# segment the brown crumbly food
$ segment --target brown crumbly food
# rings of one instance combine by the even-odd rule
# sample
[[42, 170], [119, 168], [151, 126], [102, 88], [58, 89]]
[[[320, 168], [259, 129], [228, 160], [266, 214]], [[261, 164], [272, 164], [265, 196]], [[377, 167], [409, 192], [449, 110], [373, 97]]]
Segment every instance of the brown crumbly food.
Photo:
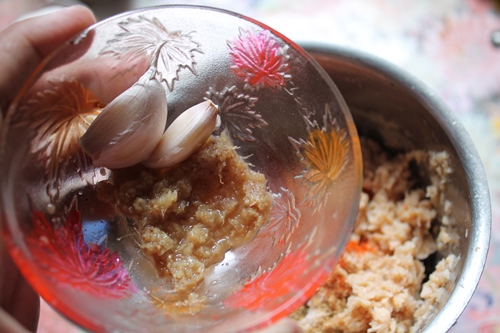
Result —
[[[411, 152], [390, 158], [374, 141], [362, 140], [364, 167], [364, 180], [359, 212], [355, 229], [341, 259], [327, 281], [308, 302], [291, 316], [307, 332], [410, 332], [419, 326], [425, 315], [442, 296], [445, 286], [458, 259], [454, 255], [450, 255], [438, 264], [426, 283], [422, 285], [425, 275], [425, 268], [422, 261], [437, 250], [438, 242], [432, 232], [433, 223], [437, 217], [435, 205], [446, 205], [444, 198], [440, 196], [445, 185], [446, 179], [451, 170], [446, 153]], [[412, 165], [416, 164], [427, 163], [437, 172], [431, 177], [432, 184], [425, 189], [420, 187], [417, 178], [412, 172]], [[451, 239], [444, 229], [439, 234], [438, 239]]]
[[226, 135], [211, 137], [201, 149], [177, 167], [167, 170], [156, 171], [143, 168], [114, 171], [111, 181], [100, 184], [98, 190], [102, 199], [113, 204], [119, 213], [136, 221], [136, 227], [140, 234], [142, 251], [153, 259], [159, 276], [172, 278], [176, 293], [193, 298], [191, 293], [204, 278], [206, 268], [223, 260], [225, 253], [229, 250], [252, 240], [261, 226], [268, 221], [272, 201], [272, 197], [266, 186], [266, 180], [263, 174], [251, 170], [247, 164], [236, 152], [234, 147]]

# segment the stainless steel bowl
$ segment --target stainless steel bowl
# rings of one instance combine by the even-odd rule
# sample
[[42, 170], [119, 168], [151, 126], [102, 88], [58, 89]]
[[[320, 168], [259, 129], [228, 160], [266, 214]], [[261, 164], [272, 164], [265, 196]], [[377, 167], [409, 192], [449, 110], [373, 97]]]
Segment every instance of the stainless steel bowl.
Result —
[[446, 332], [454, 325], [474, 293], [482, 273], [486, 261], [491, 229], [491, 212], [488, 185], [481, 161], [466, 131], [459, 121], [431, 90], [404, 71], [382, 60], [361, 52], [332, 46], [302, 45], [319, 63], [333, 79], [348, 104], [360, 135], [374, 138], [388, 148], [400, 151], [415, 149], [447, 151], [451, 158], [454, 172], [445, 193], [446, 197], [453, 205], [451, 219], [459, 240], [456, 245], [450, 246], [438, 253], [435, 259], [438, 260], [451, 252], [461, 258], [451, 279], [447, 285], [447, 295], [427, 316], [419, 329], [420, 332]]

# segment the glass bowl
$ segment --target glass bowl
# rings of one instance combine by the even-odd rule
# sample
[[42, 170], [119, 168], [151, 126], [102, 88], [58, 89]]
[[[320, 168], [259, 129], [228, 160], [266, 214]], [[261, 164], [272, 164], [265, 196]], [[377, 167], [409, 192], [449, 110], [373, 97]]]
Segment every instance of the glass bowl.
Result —
[[[39, 66], [12, 103], [2, 122], [0, 151], [1, 225], [5, 241], [17, 265], [35, 290], [59, 312], [85, 329], [96, 332], [225, 332], [246, 331], [262, 327], [295, 310], [323, 283], [342, 251], [356, 217], [361, 183], [361, 161], [358, 137], [347, 106], [330, 78], [305, 51], [275, 31], [251, 19], [232, 13], [211, 8], [188, 6], [161, 6], [126, 13], [95, 24], [58, 49]], [[127, 215], [133, 204], [120, 210], [101, 195], [102, 184], [112, 184], [123, 170], [95, 166], [92, 159], [81, 149], [80, 138], [103, 109], [138, 81], [146, 72], [160, 83], [168, 103], [167, 128], [183, 111], [209, 98], [218, 106], [219, 125], [214, 135], [227, 137], [251, 169], [264, 175], [272, 205], [264, 223], [250, 240], [230, 247], [221, 258], [206, 261], [201, 266], [188, 266], [195, 259], [177, 252], [155, 257], [145, 250], [145, 236], [138, 229], [142, 222]], [[126, 168], [128, 178], [135, 182], [147, 168], [142, 165]], [[157, 268], [163, 261], [186, 262], [187, 266]], [[214, 238], [213, 229], [202, 227], [200, 237]], [[178, 286], [185, 279], [192, 281], [189, 292]], [[188, 234], [173, 247], [194, 242]], [[213, 239], [206, 246], [216, 246], [219, 241]], [[187, 226], [188, 233], [195, 227]]]

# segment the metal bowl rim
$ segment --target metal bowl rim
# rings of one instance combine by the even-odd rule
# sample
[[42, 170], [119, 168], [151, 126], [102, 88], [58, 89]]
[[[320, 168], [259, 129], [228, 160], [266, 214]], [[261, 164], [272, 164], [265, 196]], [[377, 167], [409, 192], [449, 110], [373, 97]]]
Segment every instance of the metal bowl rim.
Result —
[[478, 284], [484, 269], [487, 257], [491, 234], [491, 222], [492, 218], [490, 198], [486, 174], [479, 155], [467, 131], [457, 117], [439, 97], [429, 87], [409, 73], [388, 61], [363, 51], [347, 47], [320, 43], [301, 42], [298, 44], [308, 52], [346, 61], [350, 63], [378, 73], [391, 80], [396, 84], [406, 87], [416, 100], [425, 107], [451, 141], [464, 168], [470, 190], [470, 195], [472, 226], [469, 236], [470, 240], [466, 258], [461, 258], [464, 262], [464, 267], [448, 300], [441, 310], [426, 326], [423, 332], [441, 332], [448, 331], [456, 322], [469, 302]]

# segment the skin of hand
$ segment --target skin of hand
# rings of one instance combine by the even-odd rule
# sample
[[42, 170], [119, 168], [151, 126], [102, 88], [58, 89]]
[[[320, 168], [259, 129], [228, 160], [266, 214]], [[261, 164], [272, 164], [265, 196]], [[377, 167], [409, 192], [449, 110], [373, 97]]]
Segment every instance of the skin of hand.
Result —
[[[46, 15], [31, 18], [14, 23], [0, 30], [0, 62], [2, 69], [0, 73], [0, 110], [5, 110], [24, 82], [42, 59], [64, 42], [96, 21], [91, 11], [81, 5], [62, 9]], [[0, 237], [0, 332], [7, 333], [17, 333], [34, 332], [37, 326], [39, 309], [39, 298], [25, 281], [7, 253], [2, 237]]]
[[[52, 13], [27, 19], [11, 24], [0, 31], [0, 62], [2, 69], [0, 73], [0, 111], [4, 112], [25, 81], [41, 60], [63, 43], [95, 22], [95, 17], [90, 10], [82, 6], [73, 6], [64, 8]], [[0, 333], [21, 333], [36, 332], [39, 310], [39, 297], [28, 285], [12, 261], [7, 251], [2, 237], [0, 235]], [[288, 318], [282, 320], [275, 324], [256, 333], [301, 333], [302, 331], [294, 321]]]

